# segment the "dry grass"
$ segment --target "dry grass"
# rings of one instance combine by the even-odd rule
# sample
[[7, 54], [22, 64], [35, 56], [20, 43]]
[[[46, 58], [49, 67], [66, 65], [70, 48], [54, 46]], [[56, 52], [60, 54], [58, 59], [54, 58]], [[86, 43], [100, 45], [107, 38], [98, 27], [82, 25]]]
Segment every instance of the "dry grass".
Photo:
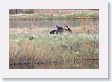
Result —
[[[76, 29], [72, 29], [75, 33], [71, 35], [57, 35], [43, 34], [43, 32], [49, 32], [51, 29], [14, 29], [10, 29], [10, 43], [9, 62], [9, 68], [12, 69], [95, 69], [99, 68], [99, 45], [98, 36], [97, 34], [74, 34], [76, 33], [75, 31], [79, 32], [78, 31], [79, 30], [81, 32], [77, 27], [77, 31]], [[29, 40], [29, 33], [33, 33], [34, 37], [36, 37], [32, 40]], [[37, 32], [41, 32], [40, 34], [36, 34]], [[40, 31], [42, 30], [42, 32]]]
[[96, 27], [92, 27], [92, 28], [87, 26], [83, 26], [83, 27], [72, 28], [73, 33], [78, 34], [84, 34], [82, 33], [91, 34], [98, 34], [99, 33], [99, 29]]

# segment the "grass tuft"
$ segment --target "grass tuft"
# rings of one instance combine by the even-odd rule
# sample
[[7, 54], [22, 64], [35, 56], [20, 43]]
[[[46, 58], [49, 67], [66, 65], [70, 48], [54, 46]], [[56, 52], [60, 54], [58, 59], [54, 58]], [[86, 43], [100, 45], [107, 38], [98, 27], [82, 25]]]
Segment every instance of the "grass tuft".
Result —
[[23, 34], [18, 34], [10, 33], [10, 42], [9, 48], [10, 46], [9, 57], [9, 68], [12, 69], [97, 69], [99, 66], [99, 42], [98, 35], [93, 34], [89, 34], [65, 35], [57, 35], [43, 34], [39, 34], [35, 35], [34, 39], [33, 40], [29, 40], [29, 35]]

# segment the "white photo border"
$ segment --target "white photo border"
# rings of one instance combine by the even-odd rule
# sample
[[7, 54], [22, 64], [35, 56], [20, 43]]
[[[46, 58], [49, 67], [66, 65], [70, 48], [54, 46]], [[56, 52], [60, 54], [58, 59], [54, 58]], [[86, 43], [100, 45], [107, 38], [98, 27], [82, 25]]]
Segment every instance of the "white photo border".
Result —
[[[9, 0], [5, 0], [0, 3], [0, 7], [2, 8], [2, 12], [0, 16], [0, 21], [2, 22], [0, 25], [1, 28], [0, 33], [0, 67], [1, 65], [0, 72], [0, 76], [2, 76], [4, 78], [108, 78], [108, 5], [106, 0], [76, 0], [78, 1], [72, 0], [69, 1], [65, 0], [29, 0], [15, 0], [7, 1]], [[9, 69], [9, 9], [99, 9], [99, 69]]]

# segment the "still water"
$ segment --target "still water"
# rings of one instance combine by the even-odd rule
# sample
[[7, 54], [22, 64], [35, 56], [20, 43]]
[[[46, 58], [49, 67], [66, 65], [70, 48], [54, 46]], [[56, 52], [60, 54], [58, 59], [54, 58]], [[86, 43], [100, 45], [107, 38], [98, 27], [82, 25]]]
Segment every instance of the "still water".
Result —
[[91, 26], [98, 27], [98, 19], [70, 19], [68, 20], [10, 20], [9, 23], [9, 27], [12, 28], [18, 28], [16, 27], [21, 28], [47, 28], [45, 27], [51, 28], [55, 28], [56, 25], [63, 26], [66, 24], [67, 25], [69, 25], [69, 27], [73, 27], [73, 28], [82, 26], [86, 26], [93, 27]]

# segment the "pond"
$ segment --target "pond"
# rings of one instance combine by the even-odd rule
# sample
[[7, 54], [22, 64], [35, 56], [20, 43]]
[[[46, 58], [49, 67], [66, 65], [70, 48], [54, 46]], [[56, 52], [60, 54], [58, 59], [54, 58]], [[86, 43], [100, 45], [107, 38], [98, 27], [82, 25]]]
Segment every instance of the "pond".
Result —
[[99, 23], [98, 25], [98, 19], [67, 19], [65, 20], [10, 20], [9, 23], [9, 27], [12, 28], [18, 28], [16, 27], [25, 28], [47, 28], [45, 27], [51, 28], [55, 28], [56, 25], [60, 26], [64, 26], [65, 24], [72, 28], [73, 26], [73, 28], [82, 26], [86, 26], [93, 27], [93, 26], [98, 28]]

